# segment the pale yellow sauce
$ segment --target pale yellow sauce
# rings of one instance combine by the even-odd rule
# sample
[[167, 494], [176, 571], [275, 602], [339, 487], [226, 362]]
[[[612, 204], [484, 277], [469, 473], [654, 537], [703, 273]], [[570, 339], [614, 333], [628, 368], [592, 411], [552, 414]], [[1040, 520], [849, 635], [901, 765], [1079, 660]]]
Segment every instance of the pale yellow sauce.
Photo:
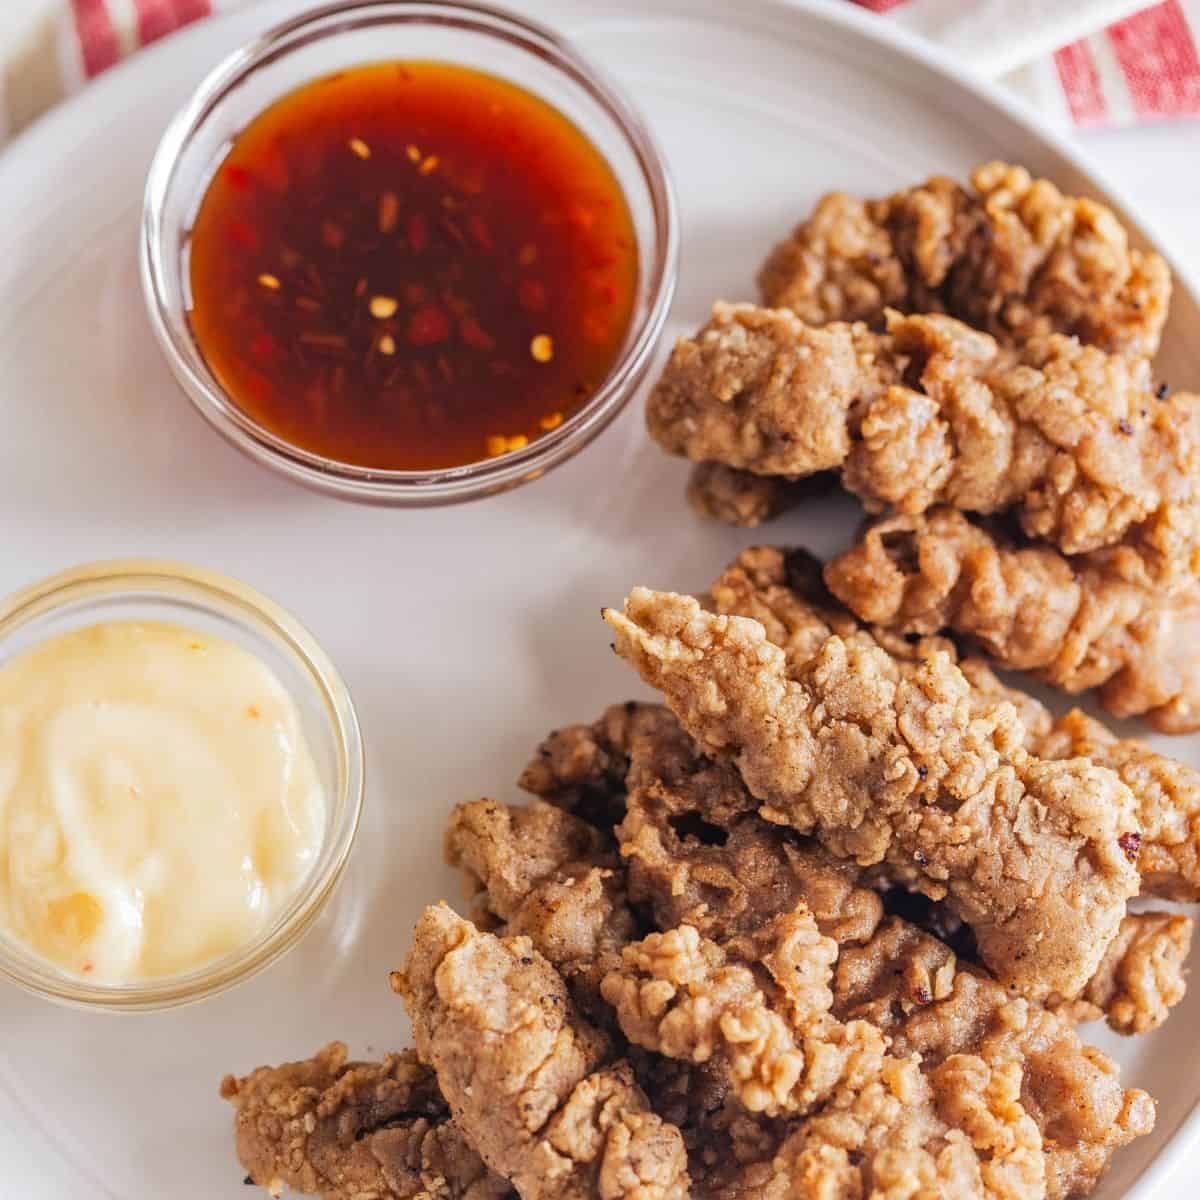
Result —
[[229, 641], [171, 624], [120, 621], [92, 626], [54, 637], [0, 665], [0, 928], [45, 958], [89, 982], [117, 984], [188, 971], [252, 941], [295, 892], [320, 851], [327, 802], [294, 702], [272, 671], [258, 657]]

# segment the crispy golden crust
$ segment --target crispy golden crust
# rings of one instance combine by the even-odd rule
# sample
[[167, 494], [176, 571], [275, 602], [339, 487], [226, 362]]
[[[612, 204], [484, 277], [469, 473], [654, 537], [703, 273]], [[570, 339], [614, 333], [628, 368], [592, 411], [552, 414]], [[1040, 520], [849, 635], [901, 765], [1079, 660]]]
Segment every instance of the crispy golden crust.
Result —
[[1157, 399], [1146, 361], [1107, 354], [1056, 334], [1022, 345], [1018, 354], [1002, 350], [993, 339], [945, 316], [889, 314], [887, 331], [875, 335], [861, 325], [807, 326], [790, 311], [717, 303], [710, 321], [694, 338], [681, 338], [647, 404], [650, 433], [670, 452], [766, 476], [799, 477], [834, 468], [869, 509], [920, 513], [939, 503], [985, 514], [1014, 509], [1027, 535], [1042, 538], [1072, 555], [1124, 542], [1141, 555], [1149, 572], [1162, 577], [1190, 570], [1200, 542], [1200, 404], [1185, 394]]
[[877, 1027], [863, 1021], [842, 1022], [831, 1015], [831, 970], [838, 944], [820, 934], [804, 906], [776, 918], [740, 949], [751, 961], [734, 961], [725, 949], [687, 925], [654, 935], [624, 949], [621, 966], [607, 976], [603, 987], [630, 1039], [669, 1057], [700, 1063], [718, 1055], [745, 1107], [757, 1113], [820, 1111], [780, 1144], [769, 1177], [757, 1181], [765, 1196], [864, 1194], [867, 1187], [886, 1195], [892, 1183], [919, 1181], [932, 1194], [1023, 1197], [1044, 1195], [1045, 1164], [1039, 1130], [1020, 1103], [1020, 1068], [1012, 1063], [995, 1072], [979, 1058], [956, 1056], [922, 1077], [917, 1059], [892, 1057]]
[[831, 636], [810, 660], [790, 674], [785, 656], [755, 620], [705, 613], [693, 598], [635, 589], [622, 612], [605, 611], [617, 636], [616, 647], [664, 697], [704, 752], [733, 761], [768, 819], [815, 835], [837, 855], [865, 866], [885, 862], [900, 881], [946, 901], [974, 929], [982, 958], [1002, 980], [1026, 995], [1076, 995], [1095, 970], [1139, 882], [1126, 847], [1135, 828], [1129, 791], [1114, 773], [1077, 758], [1053, 763], [1025, 750], [1026, 733], [1010, 704], [979, 711], [968, 683], [946, 654], [934, 653], [911, 674], [898, 675], [893, 661], [881, 648]]
[[[821, 933], [839, 943], [839, 956], [832, 982], [834, 1014], [841, 1020], [866, 1019], [894, 1038], [892, 1054], [906, 1055], [910, 1033], [926, 1071], [954, 1054], [983, 1054], [989, 1063], [1012, 1062], [1021, 1067], [1023, 1105], [1048, 1135], [1047, 1158], [1050, 1197], [1086, 1195], [1104, 1169], [1114, 1149], [1145, 1133], [1153, 1123], [1153, 1105], [1143, 1092], [1122, 1090], [1113, 1063], [1079, 1041], [1068, 1012], [1054, 1013], [1020, 1000], [970, 966], [964, 967], [945, 944], [896, 916], [884, 919], [879, 895], [855, 882], [855, 870], [833, 860], [812, 843], [751, 816], [732, 817], [727, 828], [711, 826], [704, 791], [711, 786], [723, 796], [717, 808], [729, 814], [750, 806], [733, 803], [730, 793], [743, 785], [733, 766], [706, 761], [680, 727], [666, 724], [634, 745], [626, 822], [621, 827], [622, 854], [629, 860], [630, 893], [652, 910], [659, 929], [685, 922], [721, 944], [740, 947], [774, 917], [802, 903], [812, 912]], [[738, 1155], [723, 1139], [726, 1127], [719, 1116], [702, 1122], [706, 1135], [715, 1136], [720, 1155], [737, 1160], [739, 1170], [712, 1169], [718, 1196], [757, 1196], [754, 1185], [764, 1186], [783, 1136], [773, 1125], [762, 1134], [776, 1149], [765, 1151], [743, 1138]]]
[[566, 811], [539, 800], [525, 807], [512, 808], [487, 799], [461, 804], [451, 814], [445, 840], [446, 862], [463, 870], [488, 927], [501, 927], [507, 935], [523, 935], [562, 974], [576, 1002], [588, 1016], [601, 1021], [607, 1016], [599, 1002], [599, 982], [618, 956], [621, 948], [635, 936], [634, 920], [625, 895], [625, 880], [615, 853], [603, 849], [605, 839], [596, 829]]
[[861, 325], [806, 326], [792, 312], [716, 303], [710, 322], [693, 338], [680, 338], [647, 404], [649, 431], [664, 448], [699, 463], [712, 462], [766, 476], [805, 476], [842, 467], [852, 449], [851, 433], [860, 412], [898, 378], [895, 360], [879, 355], [882, 339]]
[[1041, 1131], [1045, 1144], [1048, 1197], [1087, 1196], [1105, 1170], [1114, 1150], [1147, 1133], [1154, 1124], [1154, 1102], [1141, 1090], [1120, 1088], [1115, 1065], [1101, 1053], [1081, 1043], [1068, 1015], [1010, 995], [973, 969], [958, 967], [943, 945], [904, 922], [890, 917], [867, 944], [843, 948], [835, 979], [835, 1011], [845, 1019], [859, 1018], [875, 1022], [890, 1038], [893, 1055], [919, 1053], [926, 1071], [956, 1054], [971, 1052], [989, 1063], [1017, 1062], [1022, 1068], [1021, 1101]]
[[1020, 546], [951, 508], [940, 507], [923, 514], [892, 516], [870, 526], [855, 546], [826, 565], [825, 579], [832, 592], [862, 619], [901, 633], [924, 634], [946, 631], [971, 636], [1002, 665], [1031, 672], [1072, 694], [1098, 687], [1100, 701], [1117, 716], [1145, 715], [1154, 726], [1170, 733], [1200, 729], [1200, 598], [1200, 581], [1189, 574], [1168, 588], [1132, 547], [1068, 557], [1045, 545]]
[[[974, 691], [973, 703], [980, 708], [1006, 701], [1014, 705], [1027, 731], [1027, 747], [1044, 759], [1083, 757], [1118, 774], [1134, 798], [1141, 892], [1173, 900], [1200, 900], [1200, 771], [1159, 754], [1135, 739], [1119, 739], [1098, 722], [1075, 709], [1053, 722], [1048, 711], [1032, 697], [1003, 685], [980, 659], [962, 659], [958, 665]], [[773, 643], [784, 649], [790, 669], [807, 661], [834, 631], [845, 639], [871, 639], [896, 655], [911, 654], [915, 660], [949, 644], [932, 637], [890, 638], [878, 627], [865, 628], [821, 590], [820, 565], [804, 552], [786, 552], [766, 546], [745, 550], [710, 589], [716, 611], [759, 619]], [[1037, 616], [1036, 597], [1030, 596], [1023, 605]], [[841, 579], [828, 570], [827, 575], [841, 591]], [[883, 607], [868, 609], [863, 616], [879, 615]], [[899, 660], [898, 672], [913, 669]], [[866, 598], [870, 589], [856, 589]]]
[[432, 1065], [457, 1123], [492, 1169], [509, 1178], [524, 1200], [685, 1200], [691, 1194], [681, 1133], [653, 1113], [627, 1062], [606, 1065], [611, 1049], [606, 1038], [575, 1013], [561, 977], [526, 937], [499, 938], [479, 930], [441, 905], [428, 908], [418, 922], [405, 967], [392, 978], [411, 1017], [418, 1053]]
[[1068, 333], [1108, 351], [1150, 356], [1156, 352], [1170, 301], [1170, 273], [1160, 256], [1129, 247], [1127, 234], [1109, 208], [1090, 200], [1065, 196], [1048, 180], [1032, 178], [1025, 169], [993, 161], [974, 171], [971, 192], [942, 176], [878, 200], [861, 200], [839, 192], [825, 196], [807, 220], [771, 253], [758, 278], [766, 304], [794, 309], [806, 322], [879, 321], [886, 306], [911, 311], [945, 311], [1003, 340], [1019, 342], [1050, 332]]
[[1075, 709], [1057, 720], [1040, 745], [1040, 754], [1054, 758], [1083, 756], [1118, 773], [1134, 797], [1140, 836], [1138, 863], [1143, 892], [1171, 900], [1200, 901], [1200, 771], [1157, 753], [1135, 739], [1119, 739], [1100, 723]]
[[865, 1022], [842, 1023], [828, 1015], [833, 998], [828, 985], [838, 944], [819, 934], [811, 914], [803, 906], [775, 918], [756, 934], [758, 959], [766, 969], [774, 996], [768, 996], [750, 966], [729, 958], [724, 948], [686, 924], [626, 946], [602, 983], [603, 996], [614, 1008], [623, 1033], [635, 1044], [665, 1056], [699, 1064], [720, 1055], [734, 1092], [748, 1111], [770, 1115], [803, 1114], [818, 1106], [858, 1092], [881, 1070], [886, 1046], [877, 1028]]
[[1084, 1021], [1105, 1017], [1112, 1030], [1125, 1035], [1143, 1034], [1158, 1028], [1185, 994], [1184, 964], [1191, 946], [1194, 921], [1186, 915], [1149, 911], [1127, 915], [1097, 972], [1076, 1001], [1067, 1003], [1067, 1011], [1074, 1020]]
[[345, 1045], [335, 1041], [309, 1060], [261, 1068], [242, 1078], [226, 1076], [220, 1093], [236, 1106], [235, 1133], [238, 1156], [249, 1179], [278, 1197], [284, 1187], [327, 1200], [359, 1200], [366, 1195], [382, 1200], [502, 1200], [513, 1195], [509, 1183], [490, 1172], [453, 1123], [432, 1072], [418, 1062], [413, 1050], [390, 1056], [379, 1063], [350, 1063]]
[[710, 588], [711, 608], [720, 614], [750, 617], [762, 623], [769, 639], [784, 650], [790, 670], [810, 660], [827, 638], [836, 634], [845, 640], [877, 645], [894, 658], [898, 675], [913, 674], [930, 654], [941, 651], [955, 660], [971, 687], [971, 707], [981, 713], [1003, 700], [1012, 704], [1025, 728], [1030, 749], [1050, 731], [1051, 715], [1036, 699], [1001, 682], [983, 659], [973, 657], [959, 658], [956, 646], [943, 637], [904, 635], [879, 624], [865, 627], [827, 590], [820, 562], [805, 551], [759, 546], [745, 549]]
[[623, 817], [625, 800], [625, 781], [631, 743], [646, 730], [654, 730], [665, 719], [661, 706], [630, 701], [610, 706], [595, 723], [572, 725], [553, 731], [539, 746], [518, 781], [521, 788], [582, 819], [604, 833], [611, 847], [613, 830]]

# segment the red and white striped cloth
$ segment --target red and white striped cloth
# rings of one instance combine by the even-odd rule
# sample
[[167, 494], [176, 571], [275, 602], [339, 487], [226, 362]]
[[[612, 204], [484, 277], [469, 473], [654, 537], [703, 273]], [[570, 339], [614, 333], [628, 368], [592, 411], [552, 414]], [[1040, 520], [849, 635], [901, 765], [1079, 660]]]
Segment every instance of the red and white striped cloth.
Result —
[[1045, 115], [1079, 127], [1127, 125], [1160, 119], [1200, 117], [1200, 0], [1167, 0], [1149, 5], [1143, 0], [858, 0], [859, 4], [947, 45], [957, 56], [1025, 93]]
[[[1166, 0], [1146, 6], [1146, 0], [853, 0], [860, 5], [945, 44], [959, 60], [998, 77], [1033, 100], [1044, 113], [1080, 127], [1129, 124], [1158, 119], [1200, 117], [1200, 0]], [[254, 0], [0, 0], [0, 141], [125, 56], [187, 24]]]

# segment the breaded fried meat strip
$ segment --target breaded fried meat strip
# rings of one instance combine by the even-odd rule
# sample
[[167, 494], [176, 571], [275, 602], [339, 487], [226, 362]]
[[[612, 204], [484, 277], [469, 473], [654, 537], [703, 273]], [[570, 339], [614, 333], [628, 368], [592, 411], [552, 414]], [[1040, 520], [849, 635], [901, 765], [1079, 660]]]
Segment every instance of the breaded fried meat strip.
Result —
[[818, 1115], [800, 1125], [780, 1149], [764, 1196], [859, 1194], [916, 1178], [933, 1194], [1027, 1200], [1045, 1195], [1045, 1163], [1039, 1129], [1020, 1104], [1020, 1066], [1008, 1063], [995, 1074], [982, 1059], [958, 1055], [923, 1077], [917, 1058], [898, 1059], [889, 1054], [879, 1028], [865, 1021], [841, 1022], [830, 1013], [832, 967], [838, 955], [837, 943], [819, 934], [811, 913], [803, 906], [779, 916], [749, 939], [753, 963], [735, 961], [721, 946], [686, 925], [650, 936], [623, 949], [620, 965], [605, 978], [603, 989], [628, 1037], [636, 1043], [672, 1058], [698, 1063], [720, 1056], [744, 1105], [755, 1112], [806, 1112], [819, 1105]]
[[616, 635], [616, 648], [664, 698], [705, 753], [733, 760], [765, 818], [815, 836], [836, 855], [866, 866], [885, 862], [900, 881], [946, 903], [974, 929], [983, 961], [1008, 985], [1028, 996], [1076, 995], [1096, 969], [1139, 883], [1128, 835], [1135, 833], [1132, 798], [1116, 774], [1079, 758], [1053, 763], [1025, 750], [1026, 733], [1011, 705], [973, 706], [970, 686], [948, 655], [935, 653], [897, 681], [894, 663], [881, 648], [832, 637], [794, 675], [757, 620], [706, 613], [693, 598], [635, 588], [622, 612], [604, 612]]
[[1034, 340], [1015, 353], [1002, 350], [992, 338], [944, 316], [890, 314], [886, 333], [874, 334], [862, 325], [807, 326], [790, 311], [720, 303], [696, 337], [680, 339], [647, 405], [649, 431], [668, 452], [769, 476], [799, 477], [840, 468], [843, 483], [873, 511], [923, 512], [939, 502], [982, 514], [1014, 509], [1026, 533], [1074, 554], [1124, 542], [1141, 552], [1149, 571], [1163, 577], [1192, 570], [1200, 540], [1200, 400], [1183, 394], [1157, 398], [1147, 361], [1108, 354], [1057, 334]]
[[1185, 993], [1184, 965], [1190, 950], [1194, 923], [1189, 916], [1169, 912], [1147, 911], [1127, 915], [1098, 970], [1077, 1000], [1067, 1004], [1070, 1015], [1077, 1021], [1095, 1020], [1103, 1016], [1116, 1032], [1128, 1035], [1144, 1034], [1160, 1026]]
[[[840, 1020], [867, 1019], [896, 1039], [905, 1038], [910, 1021], [919, 1032], [923, 1072], [955, 1054], [980, 1054], [992, 1065], [1012, 1062], [1020, 1067], [1022, 1103], [1043, 1131], [1049, 1170], [1048, 1193], [1052, 1198], [1086, 1195], [1105, 1168], [1114, 1150], [1150, 1130], [1154, 1105], [1143, 1092], [1121, 1088], [1115, 1064], [1079, 1040], [1070, 1015], [1016, 997], [975, 968], [961, 963], [947, 945], [903, 920], [885, 916], [878, 894], [854, 881], [854, 868], [833, 860], [816, 845], [749, 815], [731, 822], [724, 833], [704, 822], [704, 791], [714, 787], [725, 796], [720, 807], [732, 810], [727, 794], [744, 785], [731, 764], [707, 761], [676, 722], [640, 737], [633, 746], [627, 816], [621, 828], [622, 853], [629, 861], [629, 889], [639, 904], [650, 906], [660, 929], [686, 923], [722, 946], [741, 947], [776, 916], [800, 903], [808, 907], [821, 933], [837, 942], [840, 954], [833, 978], [834, 1013]], [[759, 1166], [734, 1175], [729, 1194], [759, 1196], [750, 1184], [770, 1176], [763, 1164], [776, 1150], [764, 1156], [742, 1152]], [[891, 1050], [903, 1058], [910, 1049]]]
[[[976, 708], [1005, 701], [1013, 704], [1028, 733], [1026, 744], [1039, 757], [1053, 759], [1084, 757], [1117, 773], [1133, 794], [1141, 893], [1179, 901], [1200, 901], [1200, 771], [1159, 753], [1135, 739], [1119, 739], [1099, 722], [1074, 709], [1056, 720], [1035, 698], [1004, 685], [980, 658], [964, 658], [958, 664], [971, 685]], [[785, 551], [771, 547], [754, 547], [744, 551], [711, 587], [711, 602], [716, 612], [750, 617], [762, 623], [769, 639], [784, 650], [790, 670], [808, 661], [827, 637], [835, 632], [846, 640], [869, 639], [897, 656], [897, 675], [910, 670], [926, 655], [951, 644], [932, 636], [910, 641], [877, 626], [864, 627], [823, 590], [819, 562], [803, 551]], [[866, 589], [855, 586], [855, 595], [866, 596]], [[863, 615], [879, 614], [880, 609], [870, 608]]]
[[446, 860], [465, 871], [483, 910], [503, 924], [506, 935], [525, 935], [566, 980], [576, 1001], [593, 1017], [598, 1006], [600, 980], [616, 959], [622, 946], [634, 937], [634, 926], [616, 853], [602, 851], [603, 840], [598, 831], [570, 813], [538, 799], [525, 807], [510, 807], [486, 798], [457, 806], [450, 817], [445, 838]]
[[1127, 233], [1110, 209], [1090, 199], [1065, 196], [1047, 179], [1035, 179], [1023, 168], [994, 161], [975, 169], [969, 191], [946, 177], [936, 177], [882, 199], [862, 200], [840, 192], [825, 196], [808, 219], [771, 253], [758, 278], [764, 301], [771, 306], [792, 308], [806, 322], [878, 321], [888, 306], [910, 311], [944, 311], [1005, 341], [1023, 341], [1052, 331], [1070, 334], [1108, 351], [1152, 356], [1157, 350], [1170, 299], [1170, 271], [1160, 256], [1130, 246]]
[[334, 1041], [309, 1060], [259, 1068], [244, 1077], [226, 1076], [220, 1093], [236, 1106], [235, 1129], [237, 1153], [248, 1179], [279, 1197], [285, 1187], [326, 1200], [357, 1200], [368, 1195], [380, 1200], [506, 1200], [514, 1195], [508, 1183], [488, 1169], [452, 1121], [432, 1072], [419, 1063], [413, 1050], [391, 1055], [377, 1063], [348, 1062], [346, 1045]]
[[[686, 923], [722, 943], [747, 936], [801, 902], [812, 911], [820, 932], [841, 944], [869, 941], [883, 918], [884, 908], [871, 880], [847, 863], [833, 861], [751, 814], [755, 804], [732, 765], [704, 759], [676, 722], [636, 739], [632, 747], [626, 817], [619, 829], [622, 856], [628, 861], [628, 890], [635, 903], [650, 906], [659, 929]], [[1153, 912], [1128, 915], [1070, 1015], [1081, 1021], [1104, 1016], [1115, 1031], [1125, 1034], [1145, 1032], [1160, 1025], [1185, 992], [1183, 968], [1191, 942], [1192, 920]], [[958, 945], [964, 940], [953, 932], [957, 919], [940, 905], [932, 905], [938, 921], [915, 918], [923, 930]], [[730, 799], [740, 789], [744, 816], [726, 817], [724, 825], [711, 824], [709, 794], [721, 795], [720, 809], [728, 815], [739, 807]]]
[[891, 516], [869, 526], [856, 545], [827, 564], [825, 578], [834, 594], [863, 620], [903, 633], [924, 634], [947, 631], [972, 637], [1000, 665], [1033, 672], [1050, 684], [1074, 694], [1096, 688], [1101, 702], [1118, 717], [1142, 715], [1163, 732], [1188, 732], [1200, 727], [1200, 577], [1186, 577], [1170, 588], [1146, 570], [1143, 556], [1126, 546], [1070, 558], [1045, 545], [1019, 545], [952, 508], [938, 507], [924, 514]]
[[864, 627], [856, 616], [838, 603], [825, 586], [820, 561], [802, 549], [786, 550], [758, 545], [743, 551], [712, 585], [708, 599], [714, 612], [753, 618], [762, 624], [769, 639], [784, 650], [789, 669], [798, 668], [815, 654], [827, 638], [835, 634], [846, 640], [878, 645], [894, 659], [897, 675], [912, 674], [929, 655], [940, 651], [954, 658], [971, 687], [971, 706], [981, 712], [1004, 700], [1012, 704], [1025, 728], [1030, 749], [1050, 731], [1051, 716], [1048, 710], [1029, 694], [1005, 685], [981, 657], [959, 658], [954, 643], [937, 636], [909, 638], [881, 626]]
[[691, 1194], [681, 1133], [653, 1113], [627, 1062], [610, 1062], [606, 1039], [575, 1012], [561, 977], [526, 937], [501, 938], [480, 931], [442, 904], [428, 908], [418, 922], [404, 969], [393, 976], [393, 985], [406, 1003], [420, 1057], [433, 1067], [456, 1122], [490, 1168], [510, 1179], [523, 1200], [686, 1200]]
[[1156, 752], [1136, 739], [1120, 739], [1098, 721], [1075, 709], [1057, 720], [1039, 745], [1039, 753], [1048, 758], [1086, 757], [1118, 774], [1132, 792], [1140, 834], [1138, 865], [1143, 892], [1169, 900], [1200, 902], [1200, 771]]

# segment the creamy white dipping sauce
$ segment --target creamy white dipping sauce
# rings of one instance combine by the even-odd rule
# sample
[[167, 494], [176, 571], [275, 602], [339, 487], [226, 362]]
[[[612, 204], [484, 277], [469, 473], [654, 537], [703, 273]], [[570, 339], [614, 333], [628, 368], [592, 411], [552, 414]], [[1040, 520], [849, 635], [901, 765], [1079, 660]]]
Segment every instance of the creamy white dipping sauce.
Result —
[[320, 852], [327, 800], [293, 700], [266, 663], [230, 641], [173, 624], [115, 621], [57, 635], [0, 665], [0, 928], [45, 958], [88, 982], [118, 984], [187, 971], [254, 940], [296, 890]]

